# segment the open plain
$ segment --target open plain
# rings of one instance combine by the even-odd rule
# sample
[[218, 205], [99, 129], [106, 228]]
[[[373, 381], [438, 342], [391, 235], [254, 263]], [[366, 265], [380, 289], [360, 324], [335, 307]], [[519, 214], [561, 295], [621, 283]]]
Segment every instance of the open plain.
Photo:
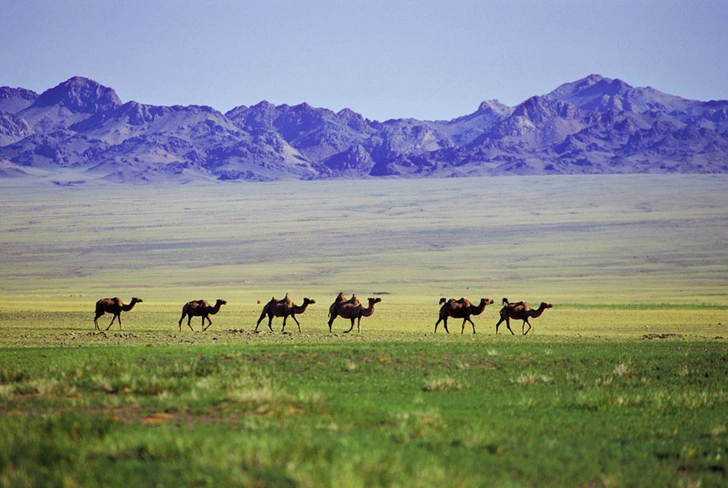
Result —
[[[0, 480], [2, 486], [550, 486], [725, 486], [728, 480], [728, 176], [617, 175], [416, 180], [381, 180], [126, 186], [38, 185], [5, 179], [0, 184]], [[339, 292], [382, 298], [373, 315], [362, 320], [362, 333], [343, 334], [350, 324], [339, 317], [328, 334], [327, 309]], [[299, 316], [301, 334], [289, 317], [285, 335], [280, 333], [281, 319], [273, 319], [274, 332], [252, 333], [264, 303], [287, 292], [298, 305], [307, 296], [317, 301]], [[495, 300], [474, 318], [478, 334], [451, 318], [449, 336], [441, 327], [433, 334], [441, 297]], [[522, 337], [520, 320], [494, 334], [502, 298], [553, 303]], [[227, 300], [205, 333], [193, 317], [194, 332], [178, 324], [183, 303], [199, 298]], [[93, 331], [95, 300], [114, 296], [144, 299], [107, 331], [110, 315], [99, 318], [102, 331]]]

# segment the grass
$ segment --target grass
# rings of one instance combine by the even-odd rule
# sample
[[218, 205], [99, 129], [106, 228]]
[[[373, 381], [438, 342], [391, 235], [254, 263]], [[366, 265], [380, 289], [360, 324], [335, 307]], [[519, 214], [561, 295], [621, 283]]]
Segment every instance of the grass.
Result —
[[728, 395], [724, 380], [728, 371], [724, 341], [596, 341], [539, 339], [526, 341], [490, 336], [477, 342], [459, 335], [456, 340], [356, 341], [345, 343], [267, 343], [248, 345], [6, 349], [2, 351], [0, 478], [7, 484], [151, 485], [366, 486], [503, 486], [684, 486], [723, 486], [726, 478]]
[[[34, 188], [1, 181], [0, 284], [0, 486], [483, 486], [725, 486], [728, 479], [727, 295], [728, 179], [722, 176], [645, 176], [507, 178], [412, 181], [297, 182], [180, 187]], [[495, 299], [475, 321], [478, 334], [433, 334], [440, 296]], [[317, 300], [300, 318], [303, 332], [280, 334], [281, 318], [273, 321], [275, 333], [252, 333], [264, 302], [288, 292], [298, 304], [305, 295]], [[493, 334], [501, 297], [556, 304], [535, 320], [530, 335]], [[338, 319], [328, 334], [327, 307], [341, 291], [382, 297], [373, 316], [362, 319], [362, 333], [343, 334], [349, 323]], [[93, 303], [102, 296], [141, 297], [145, 301], [123, 316], [123, 330], [93, 331]], [[177, 328], [182, 304], [190, 299], [228, 300], [206, 332]]]
[[0, 238], [3, 257], [0, 267], [0, 309], [39, 309], [87, 310], [101, 296], [143, 297], [145, 307], [183, 304], [192, 299], [222, 297], [232, 304], [254, 304], [288, 292], [299, 301], [305, 296], [333, 296], [341, 290], [363, 296], [376, 292], [399, 302], [428, 304], [442, 296], [503, 298], [582, 304], [615, 304], [728, 305], [726, 289], [728, 179], [724, 176], [633, 176], [484, 178], [441, 180], [330, 181], [216, 185], [194, 187], [27, 188], [2, 180]]

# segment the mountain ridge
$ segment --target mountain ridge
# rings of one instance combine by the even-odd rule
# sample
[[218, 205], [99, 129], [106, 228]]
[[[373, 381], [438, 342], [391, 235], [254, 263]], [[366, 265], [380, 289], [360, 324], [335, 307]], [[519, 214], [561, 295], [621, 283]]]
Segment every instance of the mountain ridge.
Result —
[[240, 105], [224, 113], [205, 105], [159, 106], [120, 100], [115, 91], [93, 80], [75, 76], [40, 94], [23, 88], [0, 87], [0, 177], [54, 178], [71, 171], [74, 178], [115, 182], [143, 182], [213, 180], [268, 181], [286, 179], [461, 177], [499, 175], [650, 173], [728, 173], [728, 100], [693, 101], [646, 87], [634, 87], [621, 80], [594, 74], [573, 82], [564, 83], [545, 95], [532, 96], [512, 108], [495, 100], [484, 100], [474, 112], [446, 121], [403, 119], [373, 121], [347, 108], [337, 112], [303, 103], [296, 105], [275, 105], [265, 100], [251, 106]]

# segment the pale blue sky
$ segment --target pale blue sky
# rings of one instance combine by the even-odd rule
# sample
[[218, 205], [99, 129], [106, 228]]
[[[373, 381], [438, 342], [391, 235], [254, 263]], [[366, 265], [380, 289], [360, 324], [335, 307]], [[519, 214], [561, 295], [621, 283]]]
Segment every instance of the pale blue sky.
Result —
[[121, 100], [162, 105], [205, 104], [224, 112], [238, 105], [252, 105], [264, 99], [276, 104], [307, 103], [337, 111], [348, 107], [375, 121], [391, 118], [449, 119], [475, 111], [482, 100], [495, 99], [513, 106], [532, 96], [545, 94], [562, 84], [595, 73], [692, 99], [728, 99], [728, 0], [503, 0], [340, 1], [126, 0], [0, 0], [0, 84], [43, 91], [75, 75], [86, 76], [115, 89]]

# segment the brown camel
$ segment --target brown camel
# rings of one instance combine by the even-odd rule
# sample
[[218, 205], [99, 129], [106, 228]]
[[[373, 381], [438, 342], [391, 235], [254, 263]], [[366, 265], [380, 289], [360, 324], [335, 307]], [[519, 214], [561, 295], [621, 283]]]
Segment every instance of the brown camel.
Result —
[[330, 307], [329, 315], [330, 317], [328, 325], [331, 334], [332, 330], [332, 325], [336, 317], [340, 316], [351, 320], [351, 328], [343, 333], [350, 333], [353, 329], [355, 320], [357, 320], [357, 331], [360, 332], [360, 323], [362, 317], [370, 317], [373, 313], [375, 304], [381, 302], [381, 298], [368, 298], [369, 306], [365, 309], [354, 294], [348, 301], [341, 292], [337, 297], [335, 301]]
[[94, 321], [95, 329], [100, 330], [97, 320], [106, 313], [114, 314], [112, 320], [106, 330], [110, 328], [114, 321], [118, 318], [120, 330], [122, 329], [122, 323], [120, 315], [122, 311], [130, 311], [134, 307], [136, 303], [141, 303], [143, 300], [139, 298], [133, 297], [128, 305], [123, 304], [122, 300], [117, 297], [112, 298], [104, 298], [97, 301], [96, 304]]
[[273, 317], [283, 317], [282, 333], [284, 332], [287, 319], [289, 315], [297, 324], [299, 332], [301, 332], [300, 323], [296, 317], [296, 314], [302, 314], [310, 304], [315, 304], [315, 300], [308, 298], [303, 298], [303, 304], [299, 306], [294, 304], [287, 293], [284, 299], [278, 300], [274, 297], [265, 305], [256, 325], [255, 332], [260, 324], [267, 314], [269, 320], [268, 325], [271, 332], [273, 332], [272, 325], [271, 326]]
[[[190, 323], [193, 316], [198, 316], [202, 317], [202, 331], [206, 331], [211, 325], [211, 320], [208, 315], [214, 315], [219, 312], [221, 306], [227, 303], [225, 300], [217, 299], [215, 305], [211, 306], [206, 300], [195, 300], [188, 302], [183, 306], [182, 315], [179, 321], [179, 329], [181, 332], [181, 325], [184, 318], [186, 315], [188, 318], [188, 325], [192, 331], [193, 329]], [[209, 326], [205, 327], [205, 322], [206, 318]]]
[[474, 315], [480, 315], [485, 309], [487, 305], [494, 303], [492, 299], [485, 298], [481, 298], [479, 305], [475, 306], [466, 298], [462, 298], [458, 300], [452, 298], [448, 300], [443, 297], [440, 301], [441, 307], [439, 313], [439, 318], [435, 325], [434, 332], [436, 333], [439, 323], [442, 322], [445, 329], [449, 335], [449, 331], [447, 325], [447, 321], [448, 317], [459, 318], [463, 318], [461, 333], [463, 335], [466, 322], [470, 322], [472, 326], [474, 335], [476, 333], [475, 326], [470, 317]]
[[332, 324], [335, 319], [338, 315], [337, 308], [339, 306], [343, 306], [348, 309], [357, 306], [361, 304], [355, 294], [352, 294], [351, 299], [347, 300], [343, 292], [340, 292], [337, 296], [334, 302], [330, 307], [329, 311], [329, 315], [330, 319], [329, 324], [330, 333], [332, 333]]
[[[508, 298], [503, 298], [502, 303], [504, 305], [500, 312], [500, 319], [496, 325], [496, 335], [500, 324], [505, 321], [509, 331], [514, 335], [509, 323], [511, 318], [518, 320], [523, 320], [522, 329], [522, 334], [526, 335], [532, 328], [528, 318], [538, 318], [543, 313], [545, 309], [552, 308], [552, 304], [542, 301], [538, 309], [532, 309], [527, 302], [522, 301], [513, 303], [509, 303]], [[527, 323], [528, 329], [524, 330]]]

